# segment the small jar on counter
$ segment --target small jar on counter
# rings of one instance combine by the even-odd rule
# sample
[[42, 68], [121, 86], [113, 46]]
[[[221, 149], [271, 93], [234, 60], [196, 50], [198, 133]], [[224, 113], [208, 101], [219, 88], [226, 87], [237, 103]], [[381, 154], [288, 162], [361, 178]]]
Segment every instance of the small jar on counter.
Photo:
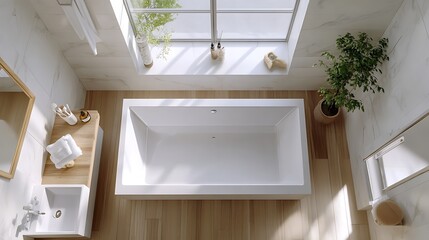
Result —
[[91, 119], [91, 117], [88, 111], [82, 110], [80, 113], [80, 117], [79, 117], [82, 122], [85, 123], [89, 122]]

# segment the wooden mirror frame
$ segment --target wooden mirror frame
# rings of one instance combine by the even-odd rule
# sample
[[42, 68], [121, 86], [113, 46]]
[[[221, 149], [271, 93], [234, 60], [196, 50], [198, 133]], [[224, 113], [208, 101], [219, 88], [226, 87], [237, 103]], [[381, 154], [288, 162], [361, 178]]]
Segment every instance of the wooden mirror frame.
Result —
[[35, 99], [35, 97], [30, 90], [19, 78], [12, 70], [3, 60], [0, 56], [0, 66], [14, 81], [21, 89], [25, 93], [29, 99], [26, 111], [22, 125], [21, 130], [18, 136], [18, 140], [14, 155], [10, 167], [9, 172], [7, 172], [0, 170], [0, 176], [11, 180], [14, 176], [15, 172], [19, 159], [23, 143], [26, 133], [30, 118]]

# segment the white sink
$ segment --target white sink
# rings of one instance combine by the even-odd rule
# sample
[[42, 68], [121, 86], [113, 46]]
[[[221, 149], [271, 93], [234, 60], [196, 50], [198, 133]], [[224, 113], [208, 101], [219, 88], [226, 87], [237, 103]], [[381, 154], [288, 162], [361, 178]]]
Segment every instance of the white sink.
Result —
[[88, 211], [89, 193], [89, 189], [87, 186], [79, 184], [62, 184], [60, 185], [42, 185], [34, 186], [33, 191], [33, 197], [37, 197], [39, 200], [39, 204], [34, 206], [34, 209], [46, 214], [43, 215], [32, 215], [29, 232], [24, 234], [31, 237], [73, 237], [84, 236]]

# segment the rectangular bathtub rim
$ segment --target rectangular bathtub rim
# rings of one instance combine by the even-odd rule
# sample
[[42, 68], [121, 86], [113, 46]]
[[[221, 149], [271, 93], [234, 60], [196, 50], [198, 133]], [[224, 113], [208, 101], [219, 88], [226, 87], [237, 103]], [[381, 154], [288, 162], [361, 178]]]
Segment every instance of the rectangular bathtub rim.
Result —
[[[303, 185], [281, 185], [284, 186], [301, 186], [302, 193], [287, 192], [289, 195], [304, 194], [306, 195], [311, 193], [311, 188], [309, 162], [305, 113], [304, 99], [291, 98], [273, 99], [194, 99], [196, 98], [178, 99], [174, 98], [168, 99], [141, 98], [137, 99], [131, 98], [124, 98], [121, 115], [121, 124], [119, 145], [118, 154], [117, 171], [115, 185], [115, 194], [120, 195], [125, 195], [120, 192], [133, 185], [122, 185], [120, 180], [122, 177], [123, 161], [119, 161], [119, 159], [123, 159], [124, 153], [124, 144], [120, 144], [125, 140], [125, 131], [123, 128], [127, 127], [122, 123], [126, 123], [130, 108], [131, 107], [136, 105], [145, 107], [149, 106], [160, 107], [159, 104], [170, 100], [170, 106], [208, 107], [244, 107], [248, 106], [253, 107], [296, 107], [299, 115], [299, 126], [301, 134], [301, 139], [303, 166], [302, 170], [303, 176]], [[179, 102], [183, 105], [171, 105], [171, 103], [176, 103]], [[250, 185], [238, 185], [241, 187]], [[233, 105], [229, 102], [234, 102], [234, 105]], [[268, 185], [263, 184], [265, 188]], [[202, 185], [206, 187], [211, 185]], [[145, 185], [137, 185], [141, 187]], [[193, 105], [188, 104], [193, 102]], [[212, 192], [211, 195], [215, 195]]]
[[[123, 188], [115, 190], [115, 195], [124, 196], [132, 195], [151, 196], [161, 195], [162, 196], [187, 196], [198, 195], [211, 196], [209, 195], [218, 196], [226, 195], [237, 196], [241, 195], [252, 196], [275, 195], [299, 195], [299, 196], [311, 194], [311, 189], [309, 185], [236, 185], [200, 185], [204, 188], [200, 189], [194, 186], [186, 185], [124, 185]], [[256, 190], [259, 193], [255, 193]]]
[[309, 196], [307, 194], [182, 194], [174, 195], [162, 194], [164, 195], [156, 194], [151, 195], [133, 194], [115, 194], [119, 197], [128, 200], [228, 200], [232, 201], [239, 200], [299, 200]]
[[[287, 99], [284, 98], [280, 99], [219, 99], [196, 99], [192, 98], [184, 99], [160, 99], [150, 98], [146, 99], [142, 98], [138, 99], [132, 98], [123, 98], [123, 107], [139, 106], [146, 107], [160, 107], [162, 106], [169, 107], [173, 106], [196, 107], [244, 107], [248, 106], [255, 107], [300, 107], [301, 104], [303, 108], [303, 103], [304, 99], [293, 98]], [[238, 105], [230, 105], [231, 101]], [[166, 101], [171, 102], [167, 105], [164, 105]]]

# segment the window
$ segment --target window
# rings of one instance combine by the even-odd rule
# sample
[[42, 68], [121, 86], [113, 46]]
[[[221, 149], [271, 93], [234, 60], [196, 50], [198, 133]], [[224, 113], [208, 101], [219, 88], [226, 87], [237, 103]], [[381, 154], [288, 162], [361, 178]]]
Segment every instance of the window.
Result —
[[164, 31], [170, 35], [172, 41], [209, 41], [213, 42], [224, 41], [262, 41], [283, 42], [287, 41], [299, 0], [237, 0], [233, 1], [229, 0], [124, 0], [128, 6], [130, 14], [134, 23], [134, 31], [142, 31], [142, 26], [147, 21], [154, 23], [148, 25], [163, 25], [163, 29], [158, 31]]

